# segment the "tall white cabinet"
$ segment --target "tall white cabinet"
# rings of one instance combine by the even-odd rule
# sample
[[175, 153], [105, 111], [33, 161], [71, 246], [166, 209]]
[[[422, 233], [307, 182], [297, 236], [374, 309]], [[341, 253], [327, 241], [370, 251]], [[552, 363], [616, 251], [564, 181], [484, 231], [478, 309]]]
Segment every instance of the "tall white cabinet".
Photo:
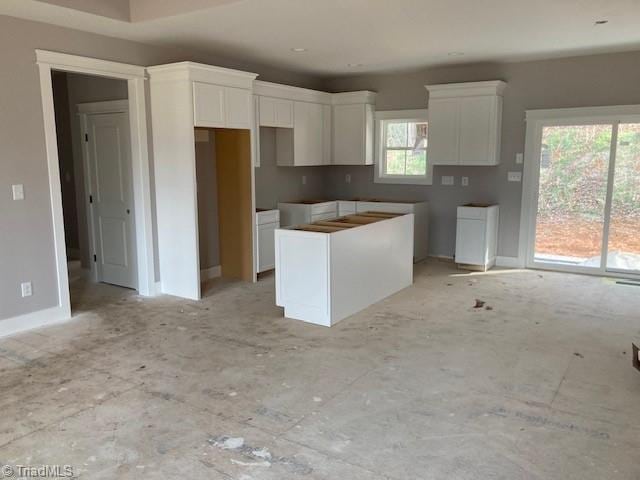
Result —
[[429, 106], [428, 153], [430, 161], [435, 165], [492, 166], [500, 164], [500, 152], [503, 94], [507, 83], [500, 81], [487, 81], [449, 84], [429, 85], [425, 86], [429, 92]]
[[200, 269], [198, 235], [197, 189], [195, 159], [195, 127], [252, 130], [253, 121], [253, 102], [252, 91], [255, 74], [189, 62], [180, 62], [149, 68], [154, 155], [154, 165], [161, 288], [162, 293], [193, 299], [200, 299]]
[[332, 97], [333, 109], [333, 152], [332, 164], [339, 165], [372, 165], [374, 161], [374, 109], [376, 93], [368, 91], [334, 93]]

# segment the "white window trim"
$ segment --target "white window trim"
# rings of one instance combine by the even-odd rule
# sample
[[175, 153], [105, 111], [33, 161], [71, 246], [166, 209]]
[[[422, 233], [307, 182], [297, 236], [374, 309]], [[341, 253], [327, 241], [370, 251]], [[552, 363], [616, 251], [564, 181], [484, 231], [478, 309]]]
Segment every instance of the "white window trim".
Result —
[[398, 184], [417, 185], [432, 185], [433, 181], [433, 166], [429, 161], [427, 146], [427, 169], [426, 176], [391, 176], [383, 175], [382, 170], [384, 166], [382, 155], [384, 150], [383, 146], [384, 134], [383, 136], [382, 126], [385, 121], [395, 120], [408, 121], [428, 121], [428, 109], [417, 109], [413, 110], [377, 111], [375, 114], [375, 152], [374, 183]]

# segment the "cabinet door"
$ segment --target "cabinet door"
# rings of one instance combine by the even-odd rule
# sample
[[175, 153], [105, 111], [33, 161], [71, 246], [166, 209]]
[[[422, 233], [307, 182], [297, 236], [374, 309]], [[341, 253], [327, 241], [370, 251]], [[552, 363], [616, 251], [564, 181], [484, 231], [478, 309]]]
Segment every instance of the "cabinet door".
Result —
[[195, 126], [204, 127], [225, 127], [225, 87], [198, 82], [194, 82], [193, 86], [194, 106], [194, 122]]
[[344, 165], [361, 165], [365, 163], [365, 105], [361, 104], [355, 104], [353, 105], [335, 105], [333, 112], [333, 164]]
[[225, 87], [225, 123], [227, 128], [238, 129], [251, 129], [251, 124], [252, 96], [249, 90], [231, 87]]
[[464, 219], [457, 219], [455, 263], [477, 265], [484, 265], [486, 257], [486, 222], [482, 220]]
[[330, 105], [322, 105], [323, 113], [323, 165], [330, 165], [332, 162], [332, 111]]
[[495, 97], [487, 96], [480, 96], [476, 97], [465, 97], [460, 99], [459, 140], [459, 165], [490, 165], [494, 163], [491, 157], [491, 143], [495, 142], [495, 138], [492, 134], [492, 123], [494, 120], [494, 109]]
[[430, 162], [434, 165], [457, 165], [459, 161], [459, 147], [458, 143], [459, 123], [459, 99], [434, 99], [429, 101], [428, 114], [428, 149], [427, 154]]
[[323, 164], [323, 109], [321, 104], [302, 102], [295, 102], [294, 107], [294, 166], [314, 166]]
[[289, 100], [260, 96], [260, 126], [275, 127], [292, 128], [294, 123], [294, 108], [293, 101]]
[[275, 268], [275, 229], [279, 227], [277, 223], [259, 225], [257, 234], [258, 246], [258, 272], [262, 272], [271, 269]]

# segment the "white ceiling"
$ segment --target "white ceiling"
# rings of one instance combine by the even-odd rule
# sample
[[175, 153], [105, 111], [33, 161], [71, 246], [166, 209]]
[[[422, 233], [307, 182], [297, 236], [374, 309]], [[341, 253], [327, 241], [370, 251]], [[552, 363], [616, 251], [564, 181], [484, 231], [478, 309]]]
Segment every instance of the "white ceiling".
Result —
[[[131, 7], [133, 22], [118, 20], [52, 4], [63, 0], [3, 0], [0, 4], [0, 13], [147, 43], [189, 48], [302, 72], [326, 76], [367, 72], [381, 72], [452, 63], [467, 63], [483, 61], [513, 61], [640, 49], [640, 0], [304, 0], [133, 0]], [[601, 19], [609, 20], [606, 25], [595, 26], [594, 22]], [[290, 50], [297, 47], [307, 48], [307, 52], [297, 53]], [[460, 56], [450, 56], [452, 52], [465, 53]], [[161, 14], [165, 17], [144, 20]], [[159, 10], [153, 12], [153, 1]]]

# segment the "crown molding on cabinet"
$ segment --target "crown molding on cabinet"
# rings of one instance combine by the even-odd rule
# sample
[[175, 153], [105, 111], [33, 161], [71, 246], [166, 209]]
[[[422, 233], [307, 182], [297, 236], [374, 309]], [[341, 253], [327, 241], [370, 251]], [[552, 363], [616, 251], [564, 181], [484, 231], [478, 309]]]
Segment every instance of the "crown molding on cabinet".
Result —
[[147, 71], [150, 77], [153, 81], [171, 81], [188, 80], [198, 82], [212, 83], [218, 85], [242, 88], [251, 90], [253, 87], [253, 83], [258, 74], [214, 66], [191, 62], [179, 62], [170, 64], [147, 67]]
[[443, 98], [456, 97], [475, 96], [494, 95], [502, 96], [507, 84], [499, 80], [492, 81], [472, 82], [443, 84], [425, 85], [429, 93], [429, 98]]

